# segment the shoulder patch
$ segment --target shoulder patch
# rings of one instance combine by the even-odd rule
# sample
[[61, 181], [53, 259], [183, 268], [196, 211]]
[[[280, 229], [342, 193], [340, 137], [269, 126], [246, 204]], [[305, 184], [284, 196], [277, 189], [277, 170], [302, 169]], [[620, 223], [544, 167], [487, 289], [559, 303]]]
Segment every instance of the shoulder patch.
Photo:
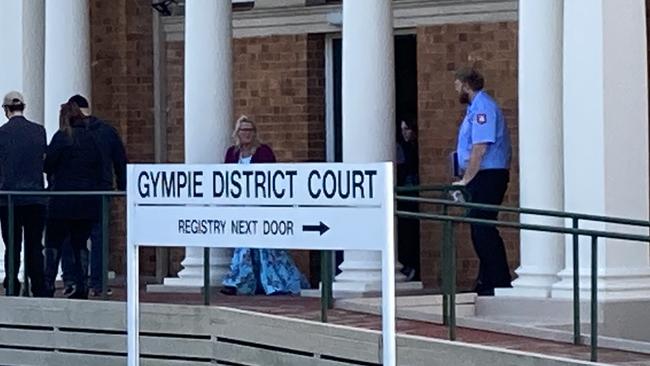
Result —
[[476, 118], [476, 122], [480, 124], [483, 124], [487, 122], [487, 119], [486, 114], [482, 113], [478, 114], [477, 114]]

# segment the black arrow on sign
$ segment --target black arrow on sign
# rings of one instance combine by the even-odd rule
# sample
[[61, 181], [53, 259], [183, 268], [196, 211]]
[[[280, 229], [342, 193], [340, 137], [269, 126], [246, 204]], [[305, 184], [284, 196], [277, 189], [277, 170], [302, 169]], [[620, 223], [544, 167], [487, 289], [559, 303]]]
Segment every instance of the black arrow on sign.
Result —
[[303, 225], [302, 229], [304, 233], [305, 232], [320, 232], [321, 236], [330, 229], [327, 225], [322, 222], [319, 222], [319, 225]]

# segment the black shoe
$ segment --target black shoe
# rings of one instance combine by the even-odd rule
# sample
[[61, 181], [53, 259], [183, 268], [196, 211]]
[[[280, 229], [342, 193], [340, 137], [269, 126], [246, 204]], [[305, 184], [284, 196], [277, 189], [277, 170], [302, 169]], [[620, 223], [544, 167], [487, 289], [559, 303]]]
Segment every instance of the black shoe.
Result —
[[[90, 293], [90, 297], [102, 297], [102, 290], [100, 289], [92, 289]], [[106, 296], [110, 296], [113, 294], [112, 289], [108, 288], [106, 292]]]
[[237, 289], [236, 287], [228, 286], [224, 286], [220, 291], [222, 294], [231, 296], [232, 295], [236, 295], [237, 293]]
[[21, 294], [22, 286], [21, 288], [21, 283], [18, 283], [14, 285], [13, 294], [11, 294], [10, 295], [8, 286], [6, 287], [5, 288], [5, 295], [8, 296], [18, 296]]
[[74, 286], [72, 285], [68, 285], [64, 288], [63, 295], [66, 296], [70, 296], [75, 290]]
[[73, 292], [68, 296], [68, 299], [87, 299], [88, 297], [88, 290], [86, 289], [80, 289], [76, 287], [75, 287]]
[[406, 281], [409, 282], [414, 280], [416, 274], [416, 270], [413, 268], [405, 266], [405, 267], [402, 268], [400, 272], [404, 275], [406, 276]]

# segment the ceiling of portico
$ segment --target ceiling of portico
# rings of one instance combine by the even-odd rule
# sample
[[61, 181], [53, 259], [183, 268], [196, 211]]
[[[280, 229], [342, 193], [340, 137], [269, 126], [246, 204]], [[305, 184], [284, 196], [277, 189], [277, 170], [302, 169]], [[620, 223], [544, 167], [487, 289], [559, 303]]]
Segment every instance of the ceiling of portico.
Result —
[[[233, 13], [233, 37], [250, 37], [277, 34], [334, 33], [341, 32], [341, 4], [305, 6], [305, 0], [255, 0], [255, 7], [246, 7]], [[517, 19], [517, 0], [394, 0], [395, 29], [413, 28], [417, 26], [456, 23], [512, 21]], [[164, 17], [163, 22], [167, 41], [183, 40], [183, 1], [179, 1], [178, 7], [174, 8], [173, 16]]]

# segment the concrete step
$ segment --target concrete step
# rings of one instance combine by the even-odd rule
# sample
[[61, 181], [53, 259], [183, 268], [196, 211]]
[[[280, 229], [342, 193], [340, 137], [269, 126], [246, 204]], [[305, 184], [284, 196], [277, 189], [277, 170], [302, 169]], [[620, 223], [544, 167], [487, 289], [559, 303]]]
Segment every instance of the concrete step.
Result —
[[[442, 322], [442, 305], [443, 301], [441, 295], [428, 295], [424, 296], [409, 296], [397, 297], [396, 302], [396, 314], [397, 318], [421, 321], [436, 322]], [[335, 308], [345, 310], [365, 313], [379, 315], [381, 314], [381, 298], [362, 298], [358, 299], [351, 299], [337, 300], [335, 304]], [[457, 317], [469, 317], [475, 315], [475, 304], [476, 295], [472, 293], [463, 293], [456, 296], [456, 313]]]

